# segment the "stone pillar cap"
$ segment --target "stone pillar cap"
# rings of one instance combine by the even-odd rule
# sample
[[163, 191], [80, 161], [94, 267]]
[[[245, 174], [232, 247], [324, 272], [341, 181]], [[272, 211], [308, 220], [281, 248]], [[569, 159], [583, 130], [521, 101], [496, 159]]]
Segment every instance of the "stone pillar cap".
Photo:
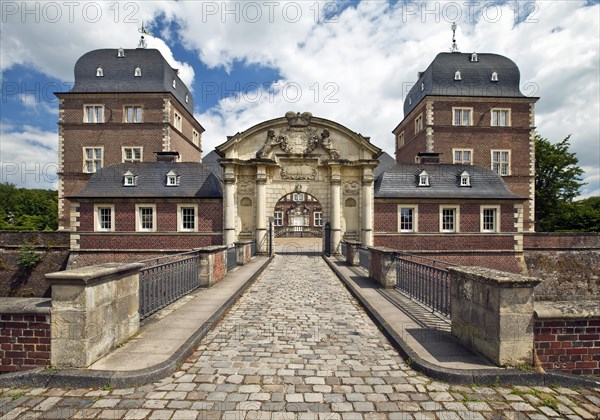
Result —
[[46, 280], [53, 284], [86, 284], [101, 278], [129, 271], [138, 271], [145, 266], [141, 263], [129, 263], [125, 264], [121, 263], [106, 263], [98, 265], [82, 267], [70, 270], [63, 271], [45, 274]]

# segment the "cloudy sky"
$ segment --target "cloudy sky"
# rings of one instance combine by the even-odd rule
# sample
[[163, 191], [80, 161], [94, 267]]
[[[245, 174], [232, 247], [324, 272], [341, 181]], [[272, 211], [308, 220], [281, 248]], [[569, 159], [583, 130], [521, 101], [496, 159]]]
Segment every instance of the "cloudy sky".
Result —
[[404, 96], [416, 80], [417, 72], [425, 69], [437, 53], [450, 50], [452, 21], [458, 21], [457, 40], [460, 51], [497, 53], [508, 56], [520, 66], [522, 93], [541, 98], [536, 106], [538, 133], [556, 142], [571, 134], [572, 149], [577, 154], [588, 184], [582, 190], [582, 196], [600, 195], [600, 22], [599, 1], [408, 2], [376, 0], [350, 1], [189, 1], [167, 2], [157, 1], [27, 2], [3, 0], [0, 4], [0, 61], [2, 96], [0, 119], [0, 141], [1, 181], [34, 188], [55, 188], [57, 160], [57, 101], [53, 93], [68, 91], [73, 82], [73, 65], [84, 52], [100, 48], [136, 48], [142, 21], [150, 28], [149, 47], [158, 48], [193, 91], [196, 117], [205, 128], [202, 145], [206, 154], [229, 136], [267, 119], [283, 116], [286, 111], [311, 111], [314, 115], [337, 121], [371, 138], [374, 143], [393, 155], [394, 140], [391, 131], [401, 120]]

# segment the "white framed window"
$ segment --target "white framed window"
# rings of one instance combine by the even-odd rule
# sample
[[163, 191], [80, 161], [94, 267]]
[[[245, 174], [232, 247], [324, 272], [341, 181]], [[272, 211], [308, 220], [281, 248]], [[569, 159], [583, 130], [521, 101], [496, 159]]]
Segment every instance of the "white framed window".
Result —
[[189, 94], [186, 93], [185, 98], [185, 102], [188, 103], [189, 103]]
[[104, 123], [104, 105], [84, 105], [84, 120], [83, 118], [84, 123]]
[[176, 89], [177, 83], [175, 77], [172, 81], [172, 86], [175, 90]]
[[176, 111], [174, 111], [174, 119], [173, 124], [175, 128], [181, 132], [182, 130], [182, 116]]
[[440, 232], [446, 233], [450, 233], [459, 232], [459, 206], [440, 205]]
[[125, 52], [123, 48], [119, 48], [117, 52], [117, 56], [118, 58], [122, 58], [125, 57]]
[[298, 202], [299, 201], [305, 201], [305, 194], [303, 193], [293, 193], [292, 197], [292, 201]]
[[472, 114], [474, 113], [472, 108], [453, 108], [453, 126], [472, 126], [473, 124]]
[[491, 126], [506, 127], [511, 126], [511, 111], [508, 107], [507, 109], [491, 109]]
[[134, 70], [134, 77], [141, 77], [142, 75], [142, 71], [140, 67], [136, 67]]
[[455, 164], [459, 164], [472, 165], [473, 149], [453, 149], [453, 163]]
[[480, 228], [481, 232], [499, 232], [500, 220], [499, 216], [500, 210], [500, 206], [481, 206], [480, 215], [480, 221], [481, 225]]
[[95, 173], [103, 167], [103, 147], [83, 147], [83, 173]]
[[169, 186], [178, 186], [180, 178], [175, 171], [172, 170], [167, 173], [166, 178], [166, 185]]
[[498, 74], [497, 72], [493, 72], [491, 75], [491, 81], [496, 82], [498, 81]]
[[136, 186], [136, 177], [132, 172], [128, 170], [124, 175], [123, 178], [123, 185], [126, 186]]
[[133, 162], [142, 162], [143, 156], [143, 147], [122, 147], [122, 163]]
[[478, 62], [478, 54], [476, 53], [472, 53], [471, 56], [470, 61], [473, 62]]
[[145, 232], [156, 232], [156, 204], [136, 204], [136, 231]]
[[102, 67], [98, 67], [96, 70], [96, 77], [102, 77], [104, 76], [103, 72], [103, 68]]
[[416, 117], [414, 122], [415, 128], [415, 134], [419, 132], [423, 129], [423, 114], [420, 114], [420, 115]]
[[142, 121], [142, 106], [125, 106], [124, 109], [124, 117], [123, 121], [126, 123], [141, 123]]
[[430, 182], [429, 175], [427, 171], [423, 170], [419, 175], [419, 181], [418, 185], [421, 186], [430, 186]]
[[274, 226], [280, 227], [283, 226], [283, 212], [281, 211], [275, 211], [274, 214], [274, 221], [273, 219]]
[[199, 146], [200, 146], [200, 135], [194, 128], [192, 131], [192, 141], [194, 145]]
[[463, 80], [461, 78], [461, 73], [460, 71], [456, 71], [454, 76], [454, 80], [457, 81]]
[[110, 204], [98, 204], [94, 206], [94, 221], [95, 231], [114, 231], [115, 229], [114, 205]]
[[465, 171], [463, 171], [460, 176], [460, 186], [463, 187], [467, 187], [471, 186], [470, 177], [470, 176], [469, 172]]
[[491, 169], [499, 175], [504, 176], [509, 176], [510, 174], [511, 150], [491, 150]]
[[184, 232], [190, 232], [197, 231], [197, 205], [186, 204], [178, 205], [178, 230]]
[[315, 227], [319, 227], [323, 226], [323, 213], [319, 211], [315, 211], [314, 214], [314, 225]]
[[425, 85], [423, 81], [421, 84], [421, 91], [424, 91], [425, 89]]
[[398, 206], [398, 232], [418, 232], [418, 205], [406, 205], [402, 204]]
[[402, 132], [398, 134], [397, 139], [397, 148], [399, 148], [403, 146], [405, 141], [404, 135], [404, 131], [402, 131]]

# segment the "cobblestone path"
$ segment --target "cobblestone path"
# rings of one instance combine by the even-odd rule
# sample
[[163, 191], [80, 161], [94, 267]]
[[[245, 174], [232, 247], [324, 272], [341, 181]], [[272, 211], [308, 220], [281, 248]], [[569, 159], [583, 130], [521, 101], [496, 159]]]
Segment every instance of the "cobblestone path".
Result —
[[498, 387], [456, 386], [434, 381], [412, 370], [400, 357], [357, 303], [344, 288], [319, 256], [278, 255], [255, 285], [247, 291], [224, 319], [202, 342], [198, 349], [175, 374], [155, 384], [125, 389], [1, 389], [0, 412], [5, 419], [22, 418], [184, 419], [206, 418], [249, 419], [361, 419], [366, 418], [415, 419], [536, 419], [553, 418], [594, 419], [600, 415], [600, 390], [535, 387]]

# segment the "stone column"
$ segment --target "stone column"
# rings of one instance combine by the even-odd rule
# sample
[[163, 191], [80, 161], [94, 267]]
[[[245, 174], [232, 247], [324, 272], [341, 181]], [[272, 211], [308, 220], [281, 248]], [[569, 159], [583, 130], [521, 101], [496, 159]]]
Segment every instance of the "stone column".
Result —
[[372, 168], [363, 168], [362, 189], [362, 241], [364, 246], [373, 246], [373, 173]]
[[449, 267], [451, 278], [451, 306], [452, 334], [465, 344], [485, 356], [497, 365], [510, 366], [528, 365], [533, 363], [534, 313], [533, 288], [541, 282], [535, 278], [479, 267]]
[[267, 181], [266, 168], [264, 165], [257, 165], [256, 186], [256, 237], [257, 253], [266, 253], [268, 246], [266, 237], [267, 235], [266, 197], [266, 179]]
[[224, 174], [224, 216], [224, 245], [231, 245], [236, 241], [235, 226], [235, 175], [231, 166], [226, 166]]
[[345, 241], [346, 251], [346, 261], [349, 265], [356, 266], [360, 266], [360, 255], [359, 250], [361, 246], [361, 242], [355, 241], [347, 240]]
[[219, 245], [215, 246], [211, 246], [195, 249], [200, 254], [198, 278], [200, 287], [210, 287], [224, 278], [227, 272], [226, 255], [228, 246], [224, 245]]
[[369, 276], [378, 282], [383, 288], [391, 288], [395, 287], [397, 280], [396, 251], [391, 249], [383, 248], [377, 248], [369, 247], [370, 255], [370, 259]]
[[144, 265], [140, 263], [123, 264], [113, 263], [105, 264], [46, 274], [46, 279], [50, 282], [52, 289], [51, 326], [51, 364], [60, 367], [76, 367], [81, 368], [89, 366], [137, 333], [139, 329], [139, 271]]
[[341, 197], [341, 174], [339, 165], [333, 165], [331, 168], [331, 214], [330, 220], [331, 234], [331, 254], [339, 254], [338, 246], [341, 240], [341, 203], [340, 205]]

